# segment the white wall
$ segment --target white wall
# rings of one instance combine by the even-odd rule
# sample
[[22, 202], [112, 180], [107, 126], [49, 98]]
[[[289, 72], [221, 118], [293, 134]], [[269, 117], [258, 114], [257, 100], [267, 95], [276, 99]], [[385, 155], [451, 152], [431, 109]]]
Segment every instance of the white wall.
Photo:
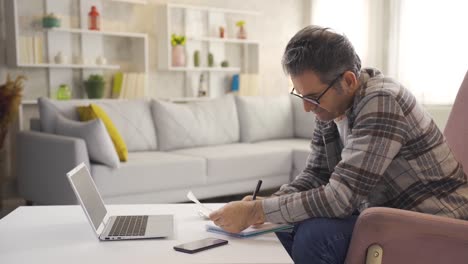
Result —
[[[248, 31], [249, 37], [260, 40], [261, 44], [260, 58], [261, 86], [260, 90], [261, 94], [277, 95], [287, 92], [288, 81], [281, 68], [281, 56], [287, 41], [303, 26], [305, 5], [308, 1], [300, 0], [290, 0], [286, 1], [276, 0], [255, 0], [251, 1], [243, 0], [180, 0], [176, 1], [160, 0], [149, 0], [149, 5], [134, 5], [122, 3], [112, 3], [112, 12], [109, 16], [122, 18], [130, 31], [143, 32], [149, 34], [149, 61], [150, 65], [149, 78], [149, 89], [151, 97], [162, 97], [183, 96], [184, 73], [176, 72], [165, 72], [157, 69], [157, 35], [156, 31], [157, 25], [156, 10], [157, 6], [168, 2], [175, 3], [247, 10], [255, 10], [262, 13], [260, 26], [255, 26], [261, 30], [257, 32]], [[5, 66], [5, 48], [3, 44], [5, 39], [3, 6], [0, 10], [0, 82], [3, 82], [7, 72], [14, 75], [25, 74], [29, 80], [26, 84], [24, 95], [24, 99], [35, 99], [40, 96], [46, 96], [47, 70], [43, 69], [13, 69]]]

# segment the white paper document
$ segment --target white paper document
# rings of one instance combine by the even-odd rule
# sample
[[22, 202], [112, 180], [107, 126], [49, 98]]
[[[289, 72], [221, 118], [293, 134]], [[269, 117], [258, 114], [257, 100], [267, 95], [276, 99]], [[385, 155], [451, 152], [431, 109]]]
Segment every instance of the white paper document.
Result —
[[286, 231], [288, 232], [292, 231], [293, 226], [288, 224], [276, 224], [268, 222], [257, 226], [251, 226], [244, 230], [239, 233], [232, 233], [228, 232], [217, 226], [213, 224], [206, 224], [206, 230], [210, 232], [222, 234], [230, 236], [243, 238], [255, 236], [267, 233], [274, 232], [282, 232]]
[[193, 191], [189, 191], [187, 194], [187, 198], [198, 205], [198, 213], [201, 217], [205, 219], [209, 219], [209, 216], [212, 211], [214, 211], [209, 208], [208, 208], [201, 203], [195, 196], [192, 192]]

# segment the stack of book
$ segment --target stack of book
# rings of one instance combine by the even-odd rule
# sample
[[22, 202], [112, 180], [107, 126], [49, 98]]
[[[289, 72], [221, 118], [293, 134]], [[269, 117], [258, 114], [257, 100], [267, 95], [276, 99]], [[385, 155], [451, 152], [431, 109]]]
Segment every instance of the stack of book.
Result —
[[121, 99], [131, 99], [142, 98], [146, 97], [146, 82], [145, 84], [146, 77], [146, 73], [127, 73], [119, 72], [114, 75], [113, 82], [112, 94], [112, 98]]
[[19, 50], [20, 62], [27, 64], [37, 64], [44, 63], [44, 40], [43, 36], [19, 36]]

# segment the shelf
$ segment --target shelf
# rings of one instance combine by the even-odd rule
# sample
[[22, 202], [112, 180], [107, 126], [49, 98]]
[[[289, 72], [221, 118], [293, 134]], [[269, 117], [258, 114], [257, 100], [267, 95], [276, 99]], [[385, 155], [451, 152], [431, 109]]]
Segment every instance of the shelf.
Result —
[[191, 72], [189, 71], [197, 72], [201, 71], [218, 72], [240, 72], [240, 67], [169, 67], [168, 71], [186, 71]]
[[53, 28], [49, 29], [44, 29], [44, 31], [49, 32], [62, 32], [66, 33], [83, 34], [105, 35], [108, 36], [126, 37], [141, 38], [146, 38], [147, 34], [142, 33], [124, 32], [103, 31], [99, 31], [83, 29], [76, 29], [68, 28], [70, 29], [62, 28]]
[[146, 0], [108, 0], [106, 1], [115, 2], [120, 2], [134, 4], [141, 4], [145, 5], [149, 2]]
[[259, 41], [255, 40], [245, 39], [229, 38], [225, 38], [207, 37], [188, 37], [188, 40], [197, 41], [217, 42], [228, 43], [250, 44], [259, 44]]
[[81, 69], [120, 69], [120, 65], [91, 65], [71, 64], [45, 64], [47, 63], [39, 64], [20, 64], [22, 63], [18, 64], [18, 67], [35, 68], [62, 68], [66, 69], [70, 68]]
[[178, 4], [168, 4], [169, 9], [170, 8], [175, 8], [188, 9], [205, 11], [219, 13], [226, 13], [237, 14], [248, 15], [259, 16], [260, 12], [244, 10], [237, 10], [231, 9], [217, 8], [207, 7], [197, 6]]
[[164, 98], [161, 100], [165, 100], [171, 102], [191, 102], [204, 101], [213, 99], [207, 96], [206, 96], [204, 97], [182, 97], [168, 98]]

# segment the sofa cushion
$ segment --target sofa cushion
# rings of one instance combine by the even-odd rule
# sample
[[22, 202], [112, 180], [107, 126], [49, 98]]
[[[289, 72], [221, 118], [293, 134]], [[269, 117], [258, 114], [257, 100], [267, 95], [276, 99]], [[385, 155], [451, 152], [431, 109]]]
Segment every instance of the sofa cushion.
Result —
[[293, 125], [293, 116], [290, 98], [287, 96], [278, 96], [276, 97], [237, 97], [236, 100], [240, 126], [240, 136], [242, 142], [254, 142], [263, 140], [285, 138], [292, 138], [294, 134]]
[[311, 112], [307, 112], [304, 110], [303, 101], [298, 98], [291, 98], [292, 102], [293, 111], [294, 129], [294, 136], [300, 138], [311, 139], [313, 135], [313, 132], [315, 128], [315, 114]]
[[220, 98], [207, 101], [195, 102], [180, 104], [166, 102], [155, 100], [152, 103], [153, 116], [158, 136], [158, 141], [159, 149], [163, 151], [201, 146], [205, 146], [231, 143], [239, 141], [239, 123], [234, 98], [233, 96], [225, 96]]
[[290, 149], [293, 155], [293, 174], [296, 174], [304, 169], [307, 161], [308, 156], [310, 153], [311, 149], [310, 147], [311, 141], [306, 139], [286, 139], [282, 140], [277, 140], [265, 141], [254, 143], [257, 145], [275, 147]]
[[195, 185], [201, 185], [206, 183], [206, 163], [204, 158], [154, 151], [152, 152], [129, 152], [128, 161], [124, 163], [117, 169], [113, 169], [102, 165], [92, 164], [91, 169], [94, 180], [100, 192], [104, 196], [116, 196], [128, 194], [133, 194], [158, 191]]
[[206, 159], [207, 165], [207, 183], [217, 183], [235, 181], [242, 179], [258, 179], [264, 177], [285, 174], [285, 184], [288, 180], [290, 171], [292, 166], [292, 155], [289, 149], [274, 147], [240, 143], [233, 144], [195, 148], [178, 150], [170, 153], [189, 155]]
[[112, 101], [108, 100], [109, 101], [96, 101], [95, 104], [102, 108], [110, 118], [122, 136], [127, 146], [128, 152], [155, 150], [157, 149], [157, 140], [156, 133], [150, 109], [150, 102], [143, 100], [116, 100]]
[[89, 157], [91, 161], [103, 164], [113, 168], [117, 168], [120, 162], [113, 144], [109, 135], [103, 123], [100, 119], [97, 119], [86, 122], [80, 122], [68, 119], [59, 114], [56, 120], [55, 128], [56, 134], [83, 139], [85, 142]]

